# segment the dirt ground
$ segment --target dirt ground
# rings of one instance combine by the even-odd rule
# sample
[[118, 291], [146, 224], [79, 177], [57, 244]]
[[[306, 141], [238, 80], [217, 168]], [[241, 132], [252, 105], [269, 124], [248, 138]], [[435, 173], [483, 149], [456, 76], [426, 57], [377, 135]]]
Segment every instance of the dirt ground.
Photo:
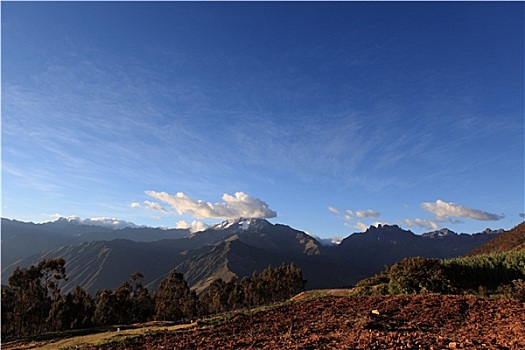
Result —
[[525, 349], [525, 304], [504, 299], [494, 299], [432, 295], [413, 296], [350, 297], [330, 296], [314, 300], [305, 300], [280, 306], [263, 311], [235, 313], [229, 317], [191, 329], [175, 332], [163, 332], [139, 337], [87, 349], [245, 349]]

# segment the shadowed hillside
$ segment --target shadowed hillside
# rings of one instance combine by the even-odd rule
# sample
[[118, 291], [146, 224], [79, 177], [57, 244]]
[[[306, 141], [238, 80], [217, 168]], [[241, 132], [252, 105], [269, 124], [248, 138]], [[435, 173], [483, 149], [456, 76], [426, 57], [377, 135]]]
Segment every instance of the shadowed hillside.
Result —
[[525, 222], [522, 223], [510, 230], [482, 245], [476, 248], [467, 254], [470, 256], [475, 255], [495, 253], [499, 253], [503, 252], [512, 251], [525, 250]]
[[[16, 262], [2, 265], [2, 283], [6, 285], [7, 279], [17, 266], [27, 267], [45, 258], [64, 257], [69, 280], [61, 286], [64, 292], [72, 291], [77, 284], [91, 293], [104, 288], [115, 288], [137, 270], [144, 275], [144, 285], [155, 291], [159, 282], [173, 269], [183, 273], [190, 286], [198, 292], [202, 291], [216, 278], [227, 280], [233, 277], [241, 279], [256, 270], [261, 271], [270, 265], [274, 267], [284, 263], [293, 263], [302, 268], [307, 284], [307, 289], [332, 288], [354, 285], [360, 280], [380, 272], [383, 268], [407, 257], [447, 258], [461, 256], [498, 235], [499, 231], [486, 231], [475, 234], [458, 234], [448, 230], [444, 230], [418, 235], [394, 225], [371, 227], [365, 232], [352, 234], [339, 245], [327, 247], [308, 234], [285, 225], [274, 224], [262, 219], [239, 219], [229, 220], [208, 229], [175, 239], [158, 239], [166, 235], [174, 238], [184, 234], [184, 230], [165, 230], [146, 228], [135, 228], [95, 232], [102, 237], [124, 236], [132, 239], [100, 240], [66, 245], [28, 256]], [[15, 237], [21, 246], [27, 237], [41, 236], [53, 242], [54, 236], [49, 233], [30, 231], [46, 228], [60, 233], [60, 237], [93, 237], [96, 233], [78, 234], [97, 227], [60, 222], [49, 225], [22, 224], [3, 220], [3, 224], [14, 224], [25, 227], [28, 232], [18, 235], [14, 225], [2, 227], [11, 230], [2, 237]], [[3, 253], [11, 249], [16, 241], [8, 239], [2, 242]], [[139, 241], [135, 237], [146, 239], [157, 239], [149, 242]], [[64, 241], [59, 239], [53, 244], [59, 244]]]

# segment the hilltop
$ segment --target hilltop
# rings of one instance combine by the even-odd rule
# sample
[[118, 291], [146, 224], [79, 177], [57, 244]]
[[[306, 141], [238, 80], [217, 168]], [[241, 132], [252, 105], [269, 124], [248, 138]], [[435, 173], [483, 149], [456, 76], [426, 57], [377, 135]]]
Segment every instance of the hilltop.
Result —
[[499, 236], [480, 246], [467, 254], [471, 256], [476, 255], [495, 253], [499, 253], [511, 251], [516, 251], [525, 250], [525, 222], [523, 222], [510, 230], [505, 232]]

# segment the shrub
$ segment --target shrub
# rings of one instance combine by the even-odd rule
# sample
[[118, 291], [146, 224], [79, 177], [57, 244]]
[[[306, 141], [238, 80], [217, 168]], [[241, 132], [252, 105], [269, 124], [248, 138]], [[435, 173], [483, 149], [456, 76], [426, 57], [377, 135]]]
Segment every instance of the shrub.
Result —
[[447, 277], [445, 271], [439, 259], [428, 259], [420, 257], [406, 258], [392, 266], [389, 271], [390, 282], [388, 286], [390, 294], [407, 294], [430, 293], [439, 293], [448, 292], [451, 288], [450, 282]]

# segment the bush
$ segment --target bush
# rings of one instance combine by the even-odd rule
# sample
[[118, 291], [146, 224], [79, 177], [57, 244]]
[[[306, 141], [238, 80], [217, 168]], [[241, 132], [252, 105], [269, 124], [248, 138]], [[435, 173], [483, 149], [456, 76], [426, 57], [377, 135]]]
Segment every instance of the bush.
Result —
[[523, 302], [525, 302], [525, 281], [521, 279], [517, 279], [519, 280], [513, 280], [510, 284], [502, 286], [497, 290], [503, 295], [508, 298], [517, 300]]
[[406, 258], [392, 266], [389, 271], [390, 282], [388, 286], [390, 294], [407, 294], [430, 293], [440, 293], [449, 292], [451, 288], [451, 284], [447, 277], [446, 273], [439, 259], [428, 259], [420, 257]]

